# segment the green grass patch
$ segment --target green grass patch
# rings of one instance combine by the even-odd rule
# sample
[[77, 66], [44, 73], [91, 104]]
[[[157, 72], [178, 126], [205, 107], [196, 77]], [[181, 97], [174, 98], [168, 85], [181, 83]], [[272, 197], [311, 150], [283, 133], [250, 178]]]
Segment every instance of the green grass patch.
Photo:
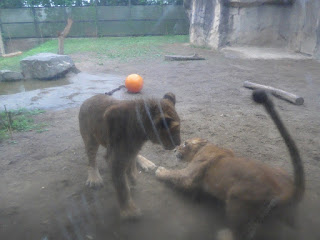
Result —
[[[185, 35], [169, 35], [165, 36], [155, 36], [133, 37], [113, 37], [91, 38], [69, 38], [65, 39], [65, 54], [82, 53], [91, 53], [95, 54], [100, 58], [116, 59], [124, 61], [129, 59], [147, 56], [159, 56], [163, 53], [160, 47], [165, 44], [180, 43], [188, 42], [189, 36]], [[46, 52], [57, 53], [58, 45], [58, 40], [50, 40], [37, 47], [25, 52], [21, 55], [9, 58], [4, 58], [0, 57], [0, 70], [6, 69], [19, 71], [20, 68], [19, 63], [25, 57], [34, 55], [38, 53]]]
[[34, 131], [41, 132], [48, 130], [43, 128], [47, 125], [45, 124], [38, 124], [34, 123], [33, 115], [34, 116], [46, 112], [43, 110], [35, 109], [37, 110], [18, 109], [20, 110], [4, 111], [0, 112], [0, 142], [10, 137], [11, 132], [14, 133], [14, 132], [29, 131], [36, 130]]

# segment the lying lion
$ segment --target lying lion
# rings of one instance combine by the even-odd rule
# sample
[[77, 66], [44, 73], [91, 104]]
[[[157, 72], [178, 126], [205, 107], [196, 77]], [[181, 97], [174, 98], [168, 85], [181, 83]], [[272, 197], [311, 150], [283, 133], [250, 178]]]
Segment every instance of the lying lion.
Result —
[[154, 167], [153, 163], [148, 163], [145, 158], [138, 154], [144, 143], [149, 140], [156, 144], [161, 144], [164, 148], [169, 150], [180, 144], [180, 120], [175, 108], [175, 95], [171, 93], [166, 93], [162, 99], [143, 99], [128, 101], [120, 101], [104, 94], [100, 94], [87, 99], [81, 106], [79, 114], [79, 118], [80, 132], [83, 139], [89, 162], [87, 186], [93, 187], [102, 185], [102, 180], [96, 162], [96, 155], [100, 145], [104, 146], [107, 150], [106, 158], [111, 164], [112, 179], [117, 195], [121, 217], [126, 218], [139, 217], [140, 211], [132, 201], [128, 181], [129, 179], [134, 185], [136, 176], [136, 159], [144, 169]]
[[294, 218], [293, 214], [294, 209], [303, 196], [305, 188], [304, 172], [298, 150], [274, 108], [271, 100], [264, 91], [255, 91], [253, 97], [255, 101], [263, 104], [278, 128], [289, 150], [291, 156], [294, 169], [294, 180], [285, 172], [279, 169], [273, 168], [261, 162], [235, 156], [231, 150], [221, 148], [214, 145], [205, 140], [198, 138], [194, 138], [186, 141], [174, 150], [178, 159], [189, 162], [186, 168], [179, 170], [168, 170], [160, 166], [155, 173], [157, 178], [171, 183], [175, 186], [187, 190], [201, 190], [210, 194], [226, 203], [226, 214], [231, 228], [231, 232], [226, 239], [248, 240], [253, 238], [257, 223], [263, 221], [266, 216], [272, 217], [272, 214], [282, 218], [288, 223], [293, 224]]

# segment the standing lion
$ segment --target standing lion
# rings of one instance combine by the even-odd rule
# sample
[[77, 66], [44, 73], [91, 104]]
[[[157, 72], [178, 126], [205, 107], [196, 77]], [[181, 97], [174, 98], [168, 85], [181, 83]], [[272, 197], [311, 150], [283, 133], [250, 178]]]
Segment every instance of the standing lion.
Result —
[[134, 184], [136, 171], [136, 157], [143, 165], [144, 158], [138, 154], [144, 143], [148, 140], [157, 144], [161, 144], [164, 148], [169, 150], [180, 144], [180, 120], [175, 108], [175, 95], [172, 93], [166, 93], [162, 99], [156, 99], [124, 101], [117, 100], [109, 96], [102, 94], [94, 96], [88, 99], [82, 104], [79, 114], [79, 122], [81, 135], [85, 144], [85, 148], [89, 161], [87, 185], [91, 187], [102, 185], [102, 180], [96, 162], [96, 154], [100, 145], [104, 146], [107, 150], [106, 159], [111, 163], [113, 183], [117, 193], [117, 197], [120, 209], [120, 215], [124, 218], [130, 218], [140, 216], [140, 209], [136, 207], [131, 197], [128, 179]]

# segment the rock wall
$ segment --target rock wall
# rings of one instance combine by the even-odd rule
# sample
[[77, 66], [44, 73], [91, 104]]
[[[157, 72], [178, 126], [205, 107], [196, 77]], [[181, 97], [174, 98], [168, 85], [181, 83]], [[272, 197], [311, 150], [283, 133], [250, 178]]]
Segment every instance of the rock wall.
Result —
[[189, 14], [190, 22], [190, 42], [196, 45], [205, 46], [213, 48], [220, 48], [226, 46], [245, 46], [284, 47], [294, 51], [305, 53], [320, 59], [320, 0], [185, 0], [185, 6]]
[[290, 35], [288, 26], [289, 26], [291, 6], [285, 5], [281, 6], [277, 5], [264, 5], [266, 6], [243, 7], [229, 7], [229, 21], [227, 27], [229, 28], [227, 44], [234, 45], [244, 45], [285, 47], [287, 43]]
[[320, 17], [320, 0], [297, 0], [293, 6], [291, 14], [290, 23], [290, 38], [289, 45], [290, 49], [311, 55], [320, 60], [320, 23], [319, 25]]

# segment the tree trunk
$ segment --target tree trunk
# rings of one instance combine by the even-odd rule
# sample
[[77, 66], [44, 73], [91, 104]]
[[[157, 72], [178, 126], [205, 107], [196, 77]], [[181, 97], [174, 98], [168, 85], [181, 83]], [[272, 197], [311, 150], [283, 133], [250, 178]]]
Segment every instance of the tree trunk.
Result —
[[58, 50], [58, 54], [64, 54], [64, 38], [69, 34], [73, 21], [72, 19], [68, 18], [68, 21], [66, 26], [64, 30], [62, 31], [64, 32], [59, 33], [58, 38], [58, 45], [59, 49]]

